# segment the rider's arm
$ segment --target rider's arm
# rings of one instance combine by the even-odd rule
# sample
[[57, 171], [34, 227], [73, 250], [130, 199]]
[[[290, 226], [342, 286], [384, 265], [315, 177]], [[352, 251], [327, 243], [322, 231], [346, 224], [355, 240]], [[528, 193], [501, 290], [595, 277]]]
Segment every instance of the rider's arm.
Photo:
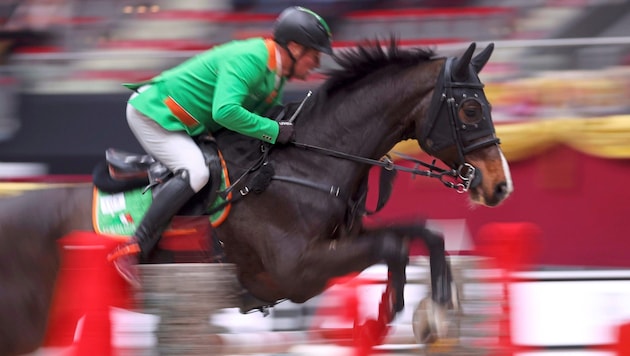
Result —
[[[271, 143], [275, 143], [279, 129], [278, 125], [275, 121], [256, 114], [245, 109], [242, 104], [247, 97], [252, 94], [254, 87], [263, 80], [267, 70], [263, 63], [255, 63], [238, 58], [232, 58], [222, 62], [217, 75], [216, 87], [214, 92], [212, 117], [214, 121], [220, 125], [233, 131]], [[261, 101], [266, 99], [260, 97]]]

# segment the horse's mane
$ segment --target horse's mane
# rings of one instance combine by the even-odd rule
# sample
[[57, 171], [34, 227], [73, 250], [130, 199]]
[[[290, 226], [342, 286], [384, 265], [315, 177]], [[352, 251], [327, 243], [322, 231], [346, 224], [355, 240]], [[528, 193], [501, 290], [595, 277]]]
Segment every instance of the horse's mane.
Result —
[[435, 55], [435, 50], [427, 48], [409, 48], [405, 49], [401, 48], [396, 38], [392, 36], [387, 43], [378, 39], [372, 40], [364, 40], [355, 47], [341, 51], [333, 58], [340, 67], [323, 70], [323, 72], [328, 78], [323, 87], [330, 92], [342, 86], [353, 83], [378, 69], [393, 66], [405, 68], [419, 63], [420, 62], [431, 60]]

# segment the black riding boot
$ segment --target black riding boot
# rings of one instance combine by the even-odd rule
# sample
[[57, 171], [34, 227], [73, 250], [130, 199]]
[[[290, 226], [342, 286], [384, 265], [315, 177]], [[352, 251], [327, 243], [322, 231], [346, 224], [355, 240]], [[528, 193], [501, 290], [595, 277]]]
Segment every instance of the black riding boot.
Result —
[[162, 234], [169, 224], [172, 218], [195, 193], [190, 186], [188, 172], [184, 170], [179, 172], [164, 184], [154, 198], [152, 203], [130, 241], [118, 247], [108, 255], [108, 260], [113, 262], [120, 275], [133, 286], [139, 288], [141, 285], [137, 270], [137, 265], [141, 257], [146, 259], [157, 244]]

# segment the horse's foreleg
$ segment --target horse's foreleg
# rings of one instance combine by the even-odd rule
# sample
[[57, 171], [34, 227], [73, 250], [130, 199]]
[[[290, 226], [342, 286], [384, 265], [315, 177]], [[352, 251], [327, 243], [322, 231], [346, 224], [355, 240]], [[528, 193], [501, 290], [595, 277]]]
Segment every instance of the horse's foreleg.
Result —
[[442, 235], [425, 228], [424, 224], [414, 224], [412, 225], [391, 227], [391, 229], [404, 236], [420, 239], [424, 242], [429, 251], [431, 284], [431, 299], [426, 298], [421, 301], [419, 308], [424, 309], [425, 313], [419, 318], [424, 318], [424, 321], [416, 322], [414, 313], [414, 334], [418, 335], [420, 341], [424, 343], [429, 343], [446, 336], [448, 331], [448, 324], [446, 312], [451, 306], [458, 307], [457, 295], [452, 289], [454, 285], [451, 269], [446, 257], [445, 244]]
[[422, 237], [429, 251], [431, 283], [432, 300], [441, 305], [447, 305], [453, 301], [452, 287], [453, 281], [450, 265], [446, 259], [446, 255], [444, 239], [442, 236], [429, 230], [426, 230]]
[[319, 294], [325, 289], [331, 279], [337, 277], [346, 275], [363, 270], [368, 267], [378, 262], [380, 246], [376, 243], [367, 239], [358, 239], [351, 241], [341, 241], [333, 240], [326, 242], [319, 242], [304, 250], [296, 261], [295, 268], [299, 273], [300, 278], [304, 283], [300, 288], [296, 288], [295, 293], [299, 289], [306, 292], [304, 296], [306, 298]]
[[398, 237], [391, 233], [384, 235], [380, 232], [366, 232], [366, 234], [350, 239], [319, 241], [303, 246], [297, 251], [281, 250], [282, 256], [274, 256], [272, 263], [267, 263], [267, 268], [280, 288], [288, 294], [288, 298], [295, 302], [301, 303], [322, 292], [328, 285], [331, 279], [353, 273], [360, 272], [369, 267], [380, 262], [391, 264], [398, 261], [396, 257], [402, 254], [407, 258], [407, 250]]
[[426, 298], [421, 301], [414, 315], [413, 322], [414, 332], [419, 342], [426, 343], [432, 343], [439, 339], [447, 336], [450, 322], [447, 316], [447, 310], [451, 308], [458, 308], [459, 304], [457, 293], [454, 289], [454, 283], [451, 270], [450, 265], [446, 259], [446, 254], [444, 240], [441, 235], [431, 231], [427, 230], [420, 236], [429, 250], [431, 285], [431, 299]]
[[407, 236], [414, 239], [421, 239], [427, 247], [429, 252], [432, 300], [441, 305], [446, 305], [453, 301], [452, 285], [453, 281], [450, 265], [446, 259], [445, 243], [442, 235], [426, 228], [424, 224], [420, 223], [416, 224], [396, 226], [389, 229], [403, 236]]
[[[404, 286], [406, 282], [406, 268], [408, 261], [408, 245], [401, 235], [387, 229], [365, 231], [351, 239], [332, 240], [327, 242], [319, 242], [304, 249], [293, 271], [299, 271], [300, 281], [304, 281], [298, 287], [293, 289], [294, 297], [301, 292], [304, 298], [309, 298], [314, 295], [321, 293], [328, 284], [330, 279], [362, 271], [367, 268], [378, 263], [385, 263], [388, 267], [389, 282], [390, 322], [396, 313], [404, 309]], [[295, 284], [295, 278], [287, 279]]]

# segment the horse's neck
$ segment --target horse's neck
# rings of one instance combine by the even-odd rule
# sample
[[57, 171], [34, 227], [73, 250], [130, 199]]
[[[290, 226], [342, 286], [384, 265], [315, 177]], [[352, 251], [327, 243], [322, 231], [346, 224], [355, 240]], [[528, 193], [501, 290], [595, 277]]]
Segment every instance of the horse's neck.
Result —
[[428, 76], [419, 70], [408, 70], [391, 77], [372, 82], [368, 85], [348, 93], [338, 95], [346, 95], [344, 99], [332, 98], [327, 99], [325, 103], [320, 103], [324, 108], [306, 120], [304, 131], [309, 133], [305, 138], [305, 142], [330, 149], [367, 158], [378, 159], [388, 152], [407, 135], [413, 120], [412, 115], [417, 115], [424, 111], [419, 105], [428, 106], [430, 100], [424, 100], [432, 91], [437, 73]]

